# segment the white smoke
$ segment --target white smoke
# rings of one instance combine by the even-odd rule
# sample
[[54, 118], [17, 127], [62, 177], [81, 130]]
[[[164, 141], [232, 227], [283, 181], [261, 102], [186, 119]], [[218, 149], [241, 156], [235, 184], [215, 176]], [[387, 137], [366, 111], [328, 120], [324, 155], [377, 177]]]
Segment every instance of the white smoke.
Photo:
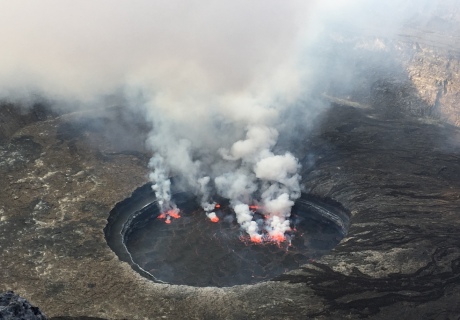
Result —
[[[201, 196], [201, 203], [210, 218], [215, 218], [213, 191], [230, 200], [241, 226], [250, 236], [260, 240], [262, 232], [274, 237], [289, 230], [290, 209], [300, 194], [299, 162], [291, 152], [276, 151], [283, 132], [293, 124], [308, 125], [320, 111], [315, 105], [306, 103], [300, 108], [302, 117], [286, 122], [285, 112], [308, 93], [312, 83], [327, 83], [330, 79], [351, 78], [343, 60], [333, 61], [338, 68], [322, 68], [330, 64], [310, 55], [330, 28], [342, 26], [365, 29], [379, 27], [389, 33], [429, 4], [431, 8], [437, 8], [440, 1], [412, 0], [402, 5], [400, 1], [330, 0], [323, 1], [307, 0], [239, 0], [225, 1], [203, 0], [198, 3], [185, 0], [128, 1], [122, 0], [75, 1], [65, 0], [2, 0], [0, 4], [0, 37], [2, 44], [0, 59], [0, 95], [8, 100], [33, 101], [38, 94], [58, 102], [57, 106], [88, 108], [98, 107], [110, 97], [120, 97], [126, 107], [142, 115], [153, 126], [146, 144], [153, 154], [149, 164], [153, 186], [163, 210], [175, 209], [171, 199], [171, 176], [179, 176], [188, 189]], [[254, 220], [249, 204], [259, 204], [266, 218], [264, 224]]]
[[253, 212], [249, 208], [248, 204], [240, 204], [242, 203], [234, 205], [234, 210], [236, 214], [237, 221], [242, 227], [249, 235], [253, 241], [261, 242], [260, 241], [262, 237], [259, 232], [259, 228], [257, 222], [253, 221]]
[[155, 155], [149, 160], [149, 167], [152, 171], [149, 176], [150, 180], [156, 182], [152, 186], [152, 188], [155, 192], [159, 204], [163, 212], [164, 211], [171, 208], [168, 207], [171, 201], [171, 182], [169, 178], [169, 170], [161, 156]]
[[241, 159], [245, 162], [255, 162], [270, 153], [270, 149], [276, 144], [278, 136], [278, 132], [273, 128], [258, 126], [248, 127], [245, 140], [240, 140], [234, 143], [229, 151], [222, 149], [219, 150], [223, 158], [227, 160], [237, 160]]
[[[260, 239], [263, 231], [267, 231], [269, 235], [282, 234], [289, 230], [289, 222], [288, 218], [295, 199], [300, 196], [300, 177], [297, 173], [300, 166], [298, 161], [292, 154], [276, 155], [271, 151], [277, 142], [278, 134], [276, 129], [264, 126], [257, 125], [247, 128], [246, 138], [235, 142], [230, 149], [218, 149], [223, 160], [237, 162], [237, 169], [223, 173], [215, 178], [215, 185], [219, 194], [230, 199], [238, 221], [243, 229], [253, 238]], [[256, 222], [252, 220], [253, 214], [248, 205], [256, 202], [262, 203], [261, 210], [266, 216], [265, 226], [258, 226]], [[254, 198], [257, 191], [259, 196]]]

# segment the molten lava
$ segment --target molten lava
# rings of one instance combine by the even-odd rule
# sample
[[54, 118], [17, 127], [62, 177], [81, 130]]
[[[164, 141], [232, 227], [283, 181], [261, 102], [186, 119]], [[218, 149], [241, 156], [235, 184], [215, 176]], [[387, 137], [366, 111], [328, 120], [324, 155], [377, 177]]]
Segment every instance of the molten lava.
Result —
[[[279, 228], [275, 226], [273, 228], [274, 230], [263, 229], [259, 226], [260, 227], [250, 228], [253, 230], [246, 230], [249, 235], [249, 241], [255, 244], [262, 244], [273, 243], [279, 245], [283, 242], [285, 242], [290, 238], [285, 236], [284, 232], [292, 229], [283, 227], [283, 230], [276, 230]], [[257, 222], [261, 219], [268, 219], [272, 215], [267, 212], [263, 206], [256, 204], [252, 204], [247, 206], [253, 213], [254, 215], [251, 223]], [[244, 237], [246, 238], [242, 241], [248, 241], [248, 237]]]
[[171, 222], [171, 218], [176, 219], [180, 218], [181, 217], [179, 213], [180, 211], [177, 209], [171, 209], [167, 211], [162, 213], [157, 217], [160, 219], [165, 219], [165, 223], [168, 224], [172, 223]]
[[251, 242], [256, 243], [262, 243], [262, 236], [257, 234], [258, 235], [251, 235], [250, 238]]
[[215, 223], [219, 222], [219, 219], [215, 213], [216, 212], [210, 212], [212, 213], [207, 213], [207, 217], [213, 222]]
[[177, 219], [181, 217], [179, 213], [179, 211], [174, 210], [170, 210], [166, 213], [171, 217]]
[[274, 242], [282, 242], [286, 240], [286, 238], [284, 234], [280, 232], [275, 232], [270, 235], [270, 240]]

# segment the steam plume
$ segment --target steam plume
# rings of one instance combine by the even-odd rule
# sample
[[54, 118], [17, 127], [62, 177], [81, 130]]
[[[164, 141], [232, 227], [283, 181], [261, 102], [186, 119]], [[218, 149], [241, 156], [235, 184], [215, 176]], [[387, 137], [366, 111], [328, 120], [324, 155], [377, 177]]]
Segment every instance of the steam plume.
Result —
[[[300, 196], [299, 162], [293, 154], [278, 147], [280, 135], [289, 131], [290, 126], [296, 124], [308, 125], [325, 105], [306, 98], [311, 91], [336, 79], [353, 79], [346, 58], [337, 53], [332, 62], [316, 54], [325, 34], [344, 27], [363, 29], [377, 27], [390, 34], [406, 21], [423, 18], [422, 11], [440, 9], [437, 1], [384, 1], [344, 0], [312, 1], [242, 0], [224, 1], [204, 0], [197, 3], [185, 0], [129, 1], [115, 0], [81, 1], [59, 0], [5, 0], [0, 3], [0, 37], [2, 44], [0, 59], [0, 95], [8, 100], [26, 103], [40, 95], [56, 102], [56, 106], [64, 108], [95, 108], [107, 102], [108, 97], [119, 98], [126, 107], [143, 114], [152, 125], [147, 144], [154, 154], [149, 164], [153, 186], [163, 210], [177, 210], [171, 201], [170, 176], [178, 175], [189, 189], [200, 196], [202, 205], [210, 218], [215, 218], [212, 193], [216, 192], [230, 199], [242, 228], [253, 238], [260, 241], [262, 229], [277, 240], [289, 229], [288, 219], [294, 200]], [[265, 222], [253, 221], [253, 213], [248, 206], [257, 202], [266, 216]], [[297, 108], [296, 119], [290, 122], [286, 111], [293, 107]], [[352, 87], [355, 82], [349, 81], [344, 87]], [[301, 99], [307, 102], [298, 107]]]

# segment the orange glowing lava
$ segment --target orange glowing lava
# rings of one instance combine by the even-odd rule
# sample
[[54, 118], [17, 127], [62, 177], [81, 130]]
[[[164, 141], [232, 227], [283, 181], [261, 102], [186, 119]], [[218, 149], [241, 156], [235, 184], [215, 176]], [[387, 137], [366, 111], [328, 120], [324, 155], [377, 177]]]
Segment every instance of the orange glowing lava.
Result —
[[270, 235], [270, 239], [275, 242], [282, 242], [286, 240], [285, 236], [283, 236], [285, 235], [279, 232], [277, 232]]
[[259, 210], [260, 208], [260, 206], [256, 205], [251, 205], [248, 207], [252, 210]]
[[220, 204], [216, 204], [215, 207], [217, 209], [218, 209], [222, 206]]
[[171, 218], [177, 219], [181, 217], [179, 213], [178, 209], [172, 209], [162, 213], [158, 216], [158, 219], [165, 219], [165, 223], [168, 224], [172, 223], [171, 222]]
[[[249, 236], [249, 240], [253, 243], [257, 244], [270, 243], [274, 243], [279, 245], [283, 242], [287, 241], [286, 237], [283, 233], [279, 232], [275, 232], [270, 235], [266, 234], [254, 234]], [[243, 238], [242, 239], [244, 242]], [[247, 242], [247, 237], [246, 240]]]
[[216, 223], [220, 220], [219, 219], [216, 215], [215, 217], [210, 218], [211, 221], [215, 223]]
[[171, 217], [177, 219], [181, 217], [178, 211], [172, 210], [170, 210], [166, 213]]

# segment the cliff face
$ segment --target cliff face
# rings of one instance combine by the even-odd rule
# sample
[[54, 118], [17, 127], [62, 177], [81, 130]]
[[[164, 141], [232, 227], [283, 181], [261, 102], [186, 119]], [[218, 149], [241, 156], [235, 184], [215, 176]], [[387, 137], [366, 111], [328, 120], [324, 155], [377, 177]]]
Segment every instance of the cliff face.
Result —
[[431, 5], [428, 16], [425, 12], [416, 12], [402, 25], [389, 33], [383, 28], [369, 28], [343, 25], [326, 35], [318, 49], [328, 63], [324, 65], [324, 72], [328, 73], [330, 68], [340, 66], [341, 70], [333, 72], [331, 76], [325, 76], [325, 80], [319, 85], [319, 90], [324, 90], [328, 95], [337, 97], [346, 101], [359, 103], [366, 107], [372, 107], [389, 117], [399, 117], [401, 113], [417, 117], [426, 117], [442, 121], [456, 126], [460, 125], [460, 44], [460, 10], [456, 1], [434, 1]]
[[[456, 50], [448, 50], [444, 48], [432, 47], [422, 44], [415, 43], [413, 47], [410, 57], [407, 61], [403, 61], [407, 70], [408, 75], [411, 82], [416, 89], [418, 94], [431, 108], [431, 115], [456, 126], [460, 126], [460, 52]], [[456, 37], [451, 40], [456, 43], [459, 43], [460, 37]]]

